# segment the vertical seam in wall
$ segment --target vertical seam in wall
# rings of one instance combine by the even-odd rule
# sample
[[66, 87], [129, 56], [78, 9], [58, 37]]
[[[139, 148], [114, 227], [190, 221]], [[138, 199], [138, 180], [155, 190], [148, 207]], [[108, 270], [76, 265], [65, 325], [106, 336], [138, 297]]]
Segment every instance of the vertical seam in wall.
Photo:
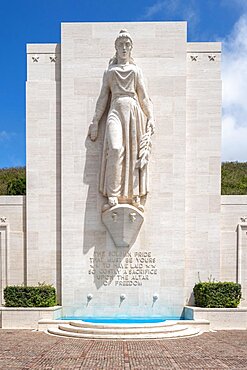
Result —
[[23, 208], [22, 206], [23, 214], [23, 260], [24, 270], [23, 274], [24, 284], [26, 287], [27, 283], [27, 223], [26, 210], [27, 208], [26, 203], [27, 199], [25, 196], [25, 202], [23, 202]]
[[[57, 79], [57, 70], [59, 66], [60, 70], [59, 80], [56, 79], [56, 108], [58, 105], [58, 101], [59, 101], [59, 120], [56, 115], [56, 177], [56, 282], [57, 298], [59, 303], [61, 304], [62, 290], [62, 267], [61, 252], [62, 254], [61, 247], [61, 213], [61, 53], [60, 56], [60, 64], [55, 64], [55, 75]], [[56, 49], [61, 46], [57, 45]], [[58, 113], [56, 109], [56, 114]]]

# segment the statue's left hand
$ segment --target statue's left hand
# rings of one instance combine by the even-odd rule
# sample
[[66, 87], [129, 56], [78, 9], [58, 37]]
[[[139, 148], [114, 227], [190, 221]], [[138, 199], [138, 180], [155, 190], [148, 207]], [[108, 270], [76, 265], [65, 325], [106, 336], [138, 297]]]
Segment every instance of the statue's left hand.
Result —
[[98, 133], [98, 124], [96, 123], [91, 123], [89, 127], [89, 132], [88, 134], [91, 140], [94, 141], [97, 139]]

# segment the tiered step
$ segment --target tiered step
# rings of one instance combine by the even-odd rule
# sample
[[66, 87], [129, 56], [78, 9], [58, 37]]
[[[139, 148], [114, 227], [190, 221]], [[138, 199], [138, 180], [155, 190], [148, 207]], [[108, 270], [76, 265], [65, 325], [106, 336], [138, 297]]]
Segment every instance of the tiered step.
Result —
[[178, 338], [189, 337], [201, 334], [200, 329], [179, 324], [175, 321], [166, 321], [161, 323], [149, 324], [99, 324], [80, 321], [72, 321], [65, 324], [59, 324], [57, 328], [48, 328], [47, 332], [51, 334], [66, 337], [96, 339], [149, 339], [172, 338]]

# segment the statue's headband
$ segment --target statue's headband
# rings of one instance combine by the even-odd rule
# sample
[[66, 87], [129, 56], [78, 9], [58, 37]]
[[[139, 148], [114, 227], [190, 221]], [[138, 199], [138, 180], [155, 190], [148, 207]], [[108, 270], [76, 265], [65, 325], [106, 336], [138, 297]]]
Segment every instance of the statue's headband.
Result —
[[119, 34], [116, 39], [115, 41], [115, 45], [116, 45], [117, 41], [122, 38], [125, 37], [123, 38], [128, 38], [131, 42], [132, 46], [133, 44], [133, 42], [131, 37], [129, 33], [126, 29], [121, 29], [123, 30], [120, 30]]

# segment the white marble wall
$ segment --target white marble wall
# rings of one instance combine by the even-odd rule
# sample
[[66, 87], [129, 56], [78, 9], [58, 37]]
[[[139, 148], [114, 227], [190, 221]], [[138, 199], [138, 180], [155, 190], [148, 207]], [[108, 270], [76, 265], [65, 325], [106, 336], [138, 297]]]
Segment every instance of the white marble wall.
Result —
[[[246, 248], [247, 244], [245, 224], [240, 225], [239, 241], [236, 233], [240, 216], [246, 216], [247, 199], [240, 196], [220, 196], [221, 83], [220, 70], [220, 43], [186, 43], [186, 22], [150, 23], [66, 23], [62, 25], [61, 55], [59, 45], [42, 44], [28, 45], [27, 114], [27, 229], [25, 233], [25, 203], [23, 197], [0, 197], [0, 216], [7, 216], [7, 224], [0, 223], [1, 271], [1, 289], [7, 284], [48, 282], [55, 285], [59, 294], [62, 283], [62, 302], [65, 314], [88, 315], [180, 315], [184, 305], [189, 302], [193, 286], [198, 280], [198, 272], [202, 281], [211, 276], [217, 279], [242, 282], [244, 294], [247, 290]], [[157, 129], [153, 141], [153, 148], [150, 166], [150, 191], [145, 208], [145, 220], [137, 240], [129, 250], [131, 254], [149, 252], [156, 261], [152, 263], [157, 271], [139, 286], [120, 285], [116, 272], [109, 278], [98, 280], [97, 276], [104, 276], [104, 258], [102, 253], [112, 253], [116, 268], [125, 263], [127, 248], [116, 248], [101, 221], [101, 207], [104, 201], [98, 190], [99, 163], [101, 158], [103, 126], [100, 130], [99, 139], [94, 143], [87, 139], [88, 127], [93, 116], [96, 101], [100, 88], [103, 72], [114, 52], [114, 40], [121, 28], [127, 28], [134, 39], [133, 56], [143, 71], [147, 88], [154, 105]], [[89, 259], [94, 257], [98, 262], [93, 276]], [[126, 299], [120, 303], [120, 294], [125, 294]], [[158, 300], [154, 302], [152, 297], [158, 293]], [[87, 302], [89, 292], [94, 297]], [[62, 69], [61, 86], [60, 81], [60, 63]], [[25, 234], [28, 242], [25, 248]]]
[[220, 274], [220, 201], [221, 163], [221, 50], [221, 43], [187, 43], [187, 75], [186, 136], [186, 204], [185, 208], [186, 216], [186, 255], [185, 274], [186, 300], [191, 303], [190, 294], [194, 284], [198, 282], [198, 274], [203, 282], [211, 277], [219, 280]]
[[[246, 261], [247, 259], [246, 251], [247, 241], [247, 222], [244, 222], [240, 219], [247, 216], [247, 196], [221, 196], [221, 232], [220, 255], [220, 281], [235, 281], [241, 283], [243, 288], [243, 297], [245, 300], [240, 304], [246, 307], [247, 277]], [[2, 292], [6, 285], [22, 284], [26, 282], [27, 268], [30, 262], [26, 257], [26, 245], [25, 241], [26, 233], [25, 227], [26, 223], [25, 197], [21, 196], [0, 196], [0, 247], [1, 263], [0, 288]], [[90, 281], [91, 277], [87, 276], [87, 284], [84, 288], [84, 295], [91, 290]], [[124, 312], [129, 301], [125, 301], [120, 309]], [[105, 294], [110, 287], [103, 287]], [[155, 285], [154, 280], [151, 280], [154, 292]], [[127, 300], [129, 297], [129, 292], [125, 291]], [[0, 306], [3, 303], [1, 294]], [[116, 304], [119, 303], [117, 295]], [[98, 299], [96, 294], [93, 299]], [[137, 304], [140, 301], [136, 297]], [[74, 270], [72, 266], [71, 272]], [[144, 284], [145, 291], [147, 290]], [[147, 292], [147, 295], [151, 293]]]
[[[186, 22], [152, 23], [62, 23], [61, 58], [62, 62], [61, 117], [61, 181], [62, 203], [61, 226], [63, 305], [72, 313], [69, 307], [73, 305], [75, 313], [92, 314], [133, 313], [146, 314], [180, 314], [184, 303], [188, 302], [199, 271], [201, 279], [206, 280], [211, 274], [217, 279], [220, 275], [220, 168], [221, 104], [220, 43], [186, 43]], [[157, 127], [150, 166], [150, 193], [146, 205], [145, 222], [131, 252], [149, 251], [156, 260], [158, 274], [143, 283], [141, 287], [120, 287], [115, 285], [116, 275], [108, 285], [88, 273], [90, 266], [89, 259], [103, 252], [118, 252], [101, 221], [101, 207], [104, 200], [98, 192], [98, 179], [103, 129], [97, 142], [93, 143], [87, 139], [88, 126], [93, 116], [96, 101], [100, 88], [103, 72], [114, 52], [114, 39], [122, 27], [129, 29], [134, 41], [133, 56], [143, 71], [147, 87], [154, 104]], [[28, 197], [28, 279], [30, 283], [45, 280], [59, 286], [60, 276], [60, 119], [60, 61], [59, 46], [45, 44], [28, 46], [27, 119]], [[126, 300], [119, 307], [119, 296], [126, 293]], [[152, 298], [155, 293], [159, 293], [159, 300], [152, 306]], [[93, 293], [93, 298], [87, 306], [87, 293]]]
[[61, 262], [60, 245], [60, 185], [61, 181], [60, 174], [60, 103], [60, 45], [54, 44], [28, 44], [27, 49], [27, 72], [26, 95], [26, 118], [27, 184], [27, 281], [30, 285], [44, 282], [53, 284], [60, 295], [60, 266]]
[[0, 196], [0, 307], [3, 303], [3, 289], [8, 285], [16, 285], [25, 283], [26, 279], [25, 266], [26, 268], [25, 259], [25, 238], [26, 234], [25, 221], [25, 196]]
[[221, 199], [221, 281], [234, 281], [239, 282], [242, 286], [244, 302], [242, 300], [242, 306], [246, 306], [247, 292], [247, 270], [246, 266], [247, 258], [247, 222], [243, 222], [240, 218], [247, 217], [247, 196], [239, 195], [237, 196], [222, 196]]
[[[62, 24], [61, 56], [62, 60], [62, 233], [62, 267], [63, 305], [67, 313], [104, 315], [125, 314], [141, 315], [150, 314], [180, 315], [184, 302], [184, 298], [185, 196], [185, 165], [186, 89], [186, 22], [162, 23], [68, 23]], [[148, 281], [144, 281], [142, 287], [123, 287], [115, 286], [116, 276], [108, 287], [94, 276], [88, 274], [90, 257], [102, 251], [113, 252], [120, 251], [113, 244], [111, 239], [101, 221], [101, 207], [104, 200], [98, 192], [98, 178], [102, 141], [102, 131], [96, 143], [90, 142], [87, 138], [88, 127], [93, 116], [96, 101], [100, 88], [103, 73], [114, 53], [114, 40], [122, 27], [128, 29], [134, 40], [133, 55], [138, 65], [142, 67], [148, 91], [153, 101], [157, 125], [157, 129], [153, 141], [152, 159], [150, 165], [150, 193], [145, 209], [145, 220], [135, 244], [131, 248], [131, 252], [142, 251], [150, 251], [157, 260], [158, 274]], [[87, 293], [93, 293], [93, 298], [87, 306]], [[120, 294], [126, 294], [126, 300], [120, 305]], [[160, 296], [153, 306], [153, 296], [156, 292]]]

